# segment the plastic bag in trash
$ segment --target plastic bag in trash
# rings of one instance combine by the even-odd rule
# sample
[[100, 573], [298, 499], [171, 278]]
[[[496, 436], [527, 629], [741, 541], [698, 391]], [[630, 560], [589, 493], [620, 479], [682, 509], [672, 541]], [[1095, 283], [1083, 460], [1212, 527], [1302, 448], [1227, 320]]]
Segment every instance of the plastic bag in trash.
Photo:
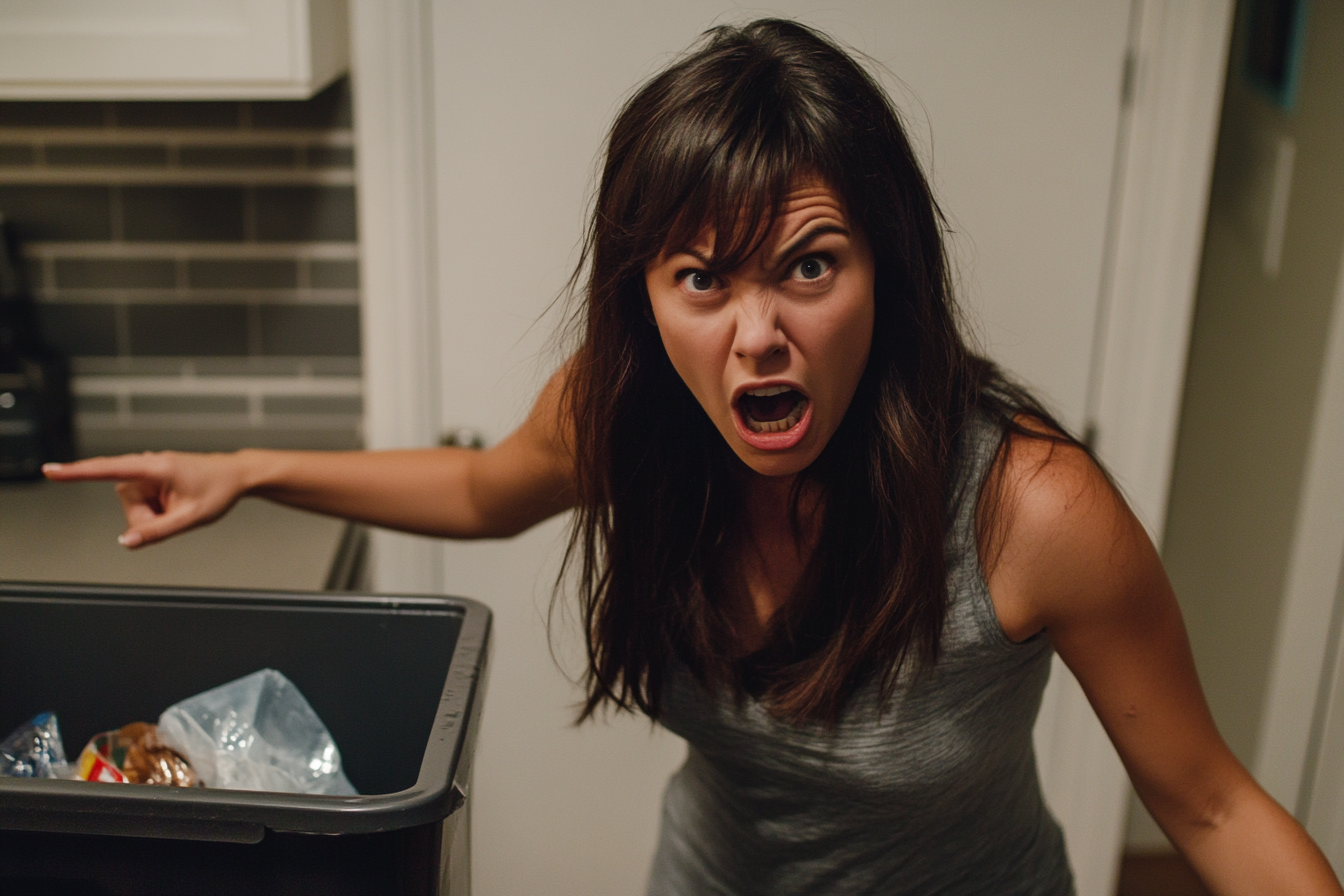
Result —
[[0, 743], [0, 775], [34, 778], [53, 778], [70, 777], [69, 769], [55, 713], [43, 712], [19, 727]]
[[342, 770], [340, 754], [328, 731], [299, 690], [284, 675], [273, 669], [265, 669], [186, 699], [166, 709], [158, 720], [159, 736], [165, 744], [185, 756], [206, 787], [337, 795], [357, 794]]

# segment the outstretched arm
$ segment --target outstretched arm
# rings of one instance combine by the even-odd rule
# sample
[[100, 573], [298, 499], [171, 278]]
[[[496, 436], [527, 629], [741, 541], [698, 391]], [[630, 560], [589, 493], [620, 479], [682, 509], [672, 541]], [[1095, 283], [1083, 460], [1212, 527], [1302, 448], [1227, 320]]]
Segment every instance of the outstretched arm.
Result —
[[1204, 699], [1178, 605], [1154, 547], [1128, 507], [1082, 450], [1029, 439], [1016, 439], [1006, 472], [1006, 528], [984, 556], [997, 557], [988, 581], [1005, 630], [1016, 640], [1043, 629], [1081, 684], [1118, 751], [1144, 804], [1213, 893], [1223, 896], [1242, 894], [1340, 894], [1344, 892], [1323, 855], [1299, 824], [1258, 785], [1220, 738]]
[[316, 452], [245, 450], [230, 454], [151, 453], [100, 458], [44, 467], [45, 474], [52, 480], [115, 480], [129, 527], [120, 539], [127, 547], [138, 547], [211, 522], [223, 515], [243, 495], [256, 495], [292, 506], [410, 532], [459, 538], [503, 537], [513, 535], [573, 505], [573, 464], [560, 414], [563, 368], [546, 386], [524, 425], [488, 451], [446, 448], [369, 452]]

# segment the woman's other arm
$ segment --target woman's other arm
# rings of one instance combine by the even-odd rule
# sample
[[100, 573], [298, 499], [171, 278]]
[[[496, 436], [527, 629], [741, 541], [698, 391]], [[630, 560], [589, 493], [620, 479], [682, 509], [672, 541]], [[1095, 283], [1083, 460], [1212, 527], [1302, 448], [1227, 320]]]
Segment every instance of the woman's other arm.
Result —
[[127, 547], [138, 547], [219, 519], [243, 495], [255, 495], [296, 507], [409, 532], [457, 538], [507, 537], [571, 506], [574, 500], [572, 462], [559, 419], [564, 370], [549, 381], [526, 421], [504, 441], [486, 451], [440, 448], [369, 452], [321, 452], [245, 450], [230, 454], [152, 453], [93, 459], [43, 468], [52, 480], [115, 480], [129, 526], [120, 539]]
[[1225, 896], [1244, 894], [1344, 894], [1326, 859], [1301, 826], [1256, 783], [1219, 736], [1202, 693], [1178, 604], [1154, 548], [1137, 519], [1089, 458], [1079, 449], [1020, 437], [1014, 443], [1005, 477], [1005, 525], [984, 556], [998, 557], [989, 574], [990, 589], [1006, 632], [1016, 640], [1043, 629], [1082, 686], [1119, 753], [1144, 804], [1214, 894]]

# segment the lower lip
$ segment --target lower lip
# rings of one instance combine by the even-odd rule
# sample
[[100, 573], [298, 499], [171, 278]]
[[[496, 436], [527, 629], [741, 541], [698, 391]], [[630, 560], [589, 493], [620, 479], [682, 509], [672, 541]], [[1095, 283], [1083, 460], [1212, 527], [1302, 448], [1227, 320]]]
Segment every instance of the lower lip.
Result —
[[796, 446], [804, 437], [809, 429], [812, 416], [813, 402], [809, 400], [801, 419], [790, 429], [780, 432], [754, 432], [747, 426], [740, 408], [734, 407], [733, 418], [740, 437], [751, 447], [764, 451], [782, 451]]

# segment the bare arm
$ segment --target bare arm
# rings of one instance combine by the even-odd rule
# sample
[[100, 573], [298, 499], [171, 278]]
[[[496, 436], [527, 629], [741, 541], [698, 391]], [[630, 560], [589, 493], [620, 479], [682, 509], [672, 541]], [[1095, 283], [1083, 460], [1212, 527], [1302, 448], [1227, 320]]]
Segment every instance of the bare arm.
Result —
[[988, 581], [1001, 619], [1009, 636], [1019, 640], [1043, 629], [1079, 681], [1117, 749], [1143, 802], [1214, 894], [1344, 894], [1323, 855], [1299, 824], [1256, 783], [1220, 738], [1203, 697], [1178, 605], [1156, 552], [1138, 521], [1088, 458], [1078, 449], [1024, 439], [1017, 441], [1007, 472], [1009, 525], [985, 556], [999, 556]]
[[100, 458], [43, 468], [52, 480], [115, 480], [129, 526], [120, 539], [128, 548], [148, 544], [219, 518], [243, 495], [256, 495], [292, 506], [411, 532], [459, 538], [503, 537], [513, 535], [574, 504], [573, 469], [559, 412], [564, 371], [551, 378], [524, 424], [501, 443], [486, 451], [447, 448], [370, 452], [313, 452], [246, 450], [230, 454], [187, 454], [168, 452]]

